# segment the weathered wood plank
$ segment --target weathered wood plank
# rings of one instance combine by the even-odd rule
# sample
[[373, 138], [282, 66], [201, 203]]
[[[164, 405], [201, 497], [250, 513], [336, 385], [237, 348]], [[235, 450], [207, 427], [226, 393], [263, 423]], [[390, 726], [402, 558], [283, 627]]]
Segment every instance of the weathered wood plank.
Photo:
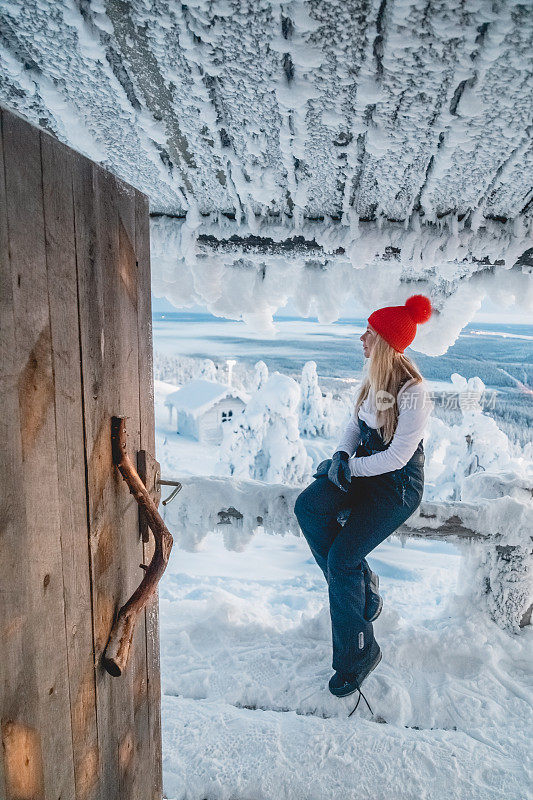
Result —
[[54, 373], [62, 561], [63, 567], [69, 685], [70, 691], [72, 735], [77, 800], [94, 800], [99, 796], [98, 765], [99, 758], [96, 719], [96, 703], [87, 510], [81, 374], [79, 351], [77, 284], [72, 188], [73, 152], [48, 134], [41, 133], [43, 188], [49, 299]]
[[[22, 453], [18, 399], [12, 278], [9, 251], [6, 196], [5, 192], [3, 142], [0, 134], [0, 406], [2, 410], [0, 417], [0, 473], [2, 477], [2, 491], [0, 495], [0, 561], [4, 575], [0, 587], [0, 625], [1, 639], [4, 645], [0, 665], [0, 674], [3, 756], [0, 760], [0, 797], [8, 798], [4, 772], [5, 746], [4, 726], [17, 717], [20, 711], [17, 689], [23, 678], [24, 628], [28, 605], [26, 581], [19, 581], [16, 589], [12, 580], [18, 573], [20, 563], [24, 562], [28, 546], [26, 532], [26, 509], [20, 489], [22, 482]], [[36, 697], [35, 685], [26, 680], [27, 701], [26, 722], [38, 726], [35, 717]], [[31, 674], [32, 664], [27, 662], [26, 671]], [[0, 133], [4, 116], [0, 115]], [[11, 772], [8, 763], [6, 771]]]
[[[60, 529], [55, 416], [55, 395], [45, 247], [40, 141], [39, 131], [14, 115], [3, 111], [3, 136], [13, 307], [13, 358], [8, 393], [18, 397], [18, 412], [11, 407], [7, 423], [13, 428], [7, 453], [21, 465], [15, 468], [16, 484], [9, 493], [16, 492], [25, 506], [25, 519], [19, 507], [10, 507], [6, 515], [9, 536], [7, 563], [13, 566], [13, 572], [3, 563], [4, 586], [3, 593], [10, 605], [23, 603], [9, 620], [11, 639], [8, 648], [8, 685], [17, 685], [17, 696], [4, 701], [3, 729], [6, 797], [75, 797], [75, 789], [70, 714]], [[14, 761], [19, 758], [21, 748], [25, 748], [24, 764], [29, 768], [23, 776]], [[14, 541], [15, 532], [20, 533], [20, 544]]]
[[118, 715], [116, 705], [122, 701], [127, 705], [127, 696], [120, 693], [124, 686], [113, 686], [100, 661], [115, 612], [119, 604], [116, 595], [125, 579], [119, 568], [116, 550], [120, 545], [120, 524], [115, 512], [115, 491], [111, 452], [109, 407], [114, 405], [113, 389], [106, 365], [107, 358], [110, 367], [114, 363], [113, 348], [114, 328], [108, 329], [105, 311], [105, 294], [108, 289], [105, 280], [107, 237], [101, 242], [101, 199], [96, 166], [79, 156], [73, 176], [74, 208], [78, 273], [79, 315], [86, 440], [89, 531], [92, 587], [94, 653], [96, 670], [97, 723], [100, 754], [100, 776], [102, 797], [118, 787], [118, 759], [122, 725], [115, 729]]
[[[140, 401], [140, 448], [155, 456], [155, 437], [152, 330], [149, 211], [148, 198], [137, 190], [136, 195], [136, 241], [135, 246], [138, 268], [138, 314]], [[145, 610], [146, 621], [147, 673], [150, 716], [150, 729], [151, 761], [153, 773], [153, 788], [149, 800], [160, 800], [162, 793], [161, 707], [160, 654], [159, 631], [159, 597], [157, 591]], [[144, 563], [148, 564], [153, 556], [154, 540], [150, 533], [149, 541], [144, 544]]]
[[104, 795], [131, 798], [141, 797], [142, 781], [136, 787], [136, 725], [134, 705], [134, 670], [146, 650], [142, 631], [136, 631], [127, 671], [118, 679], [111, 677], [103, 667], [101, 659], [115, 615], [137, 586], [143, 553], [138, 534], [137, 506], [112, 461], [110, 425], [112, 415], [128, 417], [128, 432], [132, 434], [131, 447], [136, 447], [135, 431], [139, 425], [139, 393], [136, 315], [131, 293], [136, 291], [136, 277], [129, 257], [122, 252], [121, 246], [129, 236], [118, 212], [117, 183], [111, 174], [80, 157], [74, 180], [74, 187], [84, 394], [88, 469], [89, 517], [92, 567], [95, 656], [97, 664], [97, 711], [99, 743], [102, 756], [102, 787]]
[[[9, 255], [2, 133], [2, 113], [0, 109], [0, 402], [4, 412], [0, 417], [0, 435], [5, 446], [0, 451], [0, 470], [5, 475], [11, 475], [11, 485], [5, 479], [3, 487], [5, 494], [0, 495], [0, 560], [8, 569], [12, 562], [7, 560], [6, 545], [10, 542], [5, 533], [8, 507], [13, 508], [12, 487], [16, 471], [12, 440], [8, 436], [8, 428], [15, 426], [17, 409], [13, 407], [14, 394], [12, 382], [14, 366], [12, 286]], [[0, 686], [3, 687], [0, 701], [2, 709], [8, 693], [7, 659], [0, 659]], [[7, 621], [11, 615], [7, 608], [4, 593], [0, 587], [0, 630], [3, 641]], [[0, 757], [0, 797], [6, 797], [4, 766], [4, 759]], [[0, 711], [0, 725], [4, 713]]]
[[[140, 384], [138, 346], [138, 294], [141, 289], [150, 293], [150, 286], [139, 288], [137, 260], [135, 251], [136, 235], [136, 193], [134, 188], [115, 177], [119, 230], [119, 262], [121, 299], [120, 304], [122, 315], [121, 328], [123, 332], [122, 341], [128, 372], [127, 380], [121, 383], [121, 404], [128, 407], [128, 451], [134, 464], [141, 445], [140, 395], [145, 391]], [[149, 700], [147, 684], [146, 637], [146, 622], [144, 613], [139, 616], [134, 637], [138, 644], [131, 652], [129, 668], [133, 678], [134, 757], [133, 765], [135, 798], [146, 800], [151, 798], [152, 774], [151, 762]], [[137, 586], [144, 576], [139, 566], [143, 562], [143, 546], [139, 526], [139, 510], [135, 503], [135, 523], [125, 531], [126, 536], [139, 554], [139, 559], [133, 565], [133, 574], [137, 576]], [[136, 391], [138, 396], [136, 400], [130, 395]], [[124, 597], [123, 602], [130, 598]]]

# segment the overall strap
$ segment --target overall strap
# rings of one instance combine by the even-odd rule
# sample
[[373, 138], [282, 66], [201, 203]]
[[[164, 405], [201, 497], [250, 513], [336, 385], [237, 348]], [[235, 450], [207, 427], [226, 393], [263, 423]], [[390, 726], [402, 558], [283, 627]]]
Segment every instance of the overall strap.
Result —
[[411, 376], [407, 375], [401, 379], [401, 380], [398, 387], [398, 393], [400, 390], [405, 384], [413, 379]]

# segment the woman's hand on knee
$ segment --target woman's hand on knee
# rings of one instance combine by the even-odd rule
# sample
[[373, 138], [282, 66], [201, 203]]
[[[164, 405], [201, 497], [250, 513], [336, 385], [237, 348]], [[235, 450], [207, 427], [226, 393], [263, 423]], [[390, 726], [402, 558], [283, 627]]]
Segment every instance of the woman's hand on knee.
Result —
[[340, 489], [344, 491], [349, 491], [351, 480], [351, 473], [348, 461], [349, 455], [344, 451], [338, 451], [333, 454], [332, 461], [328, 474], [328, 479]]
[[321, 461], [312, 476], [312, 477], [316, 478], [324, 475], [327, 476], [332, 460], [331, 458]]

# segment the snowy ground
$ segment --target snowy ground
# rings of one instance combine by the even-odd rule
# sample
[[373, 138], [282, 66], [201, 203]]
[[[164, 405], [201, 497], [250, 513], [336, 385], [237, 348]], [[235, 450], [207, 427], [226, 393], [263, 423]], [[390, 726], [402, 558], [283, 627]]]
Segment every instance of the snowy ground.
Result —
[[376, 549], [369, 563], [381, 573], [385, 608], [374, 629], [385, 656], [379, 668], [367, 681], [364, 689], [376, 716], [361, 707], [348, 719], [355, 699], [336, 700], [326, 688], [331, 671], [331, 637], [325, 582], [311, 559], [304, 538], [257, 536], [244, 553], [225, 552], [219, 535], [210, 534], [201, 553], [175, 551], [161, 590], [164, 784], [168, 798], [289, 798], [470, 798], [527, 798], [528, 714], [532, 697], [525, 680], [529, 634], [513, 639], [474, 613], [465, 613], [454, 597], [459, 556], [449, 546], [391, 541]]
[[[257, 535], [242, 552], [225, 550], [221, 535], [213, 532], [204, 539], [198, 552], [174, 548], [160, 591], [164, 781], [165, 795], [173, 800], [317, 800], [402, 799], [528, 800], [532, 783], [528, 752], [533, 694], [530, 671], [533, 631], [526, 630], [516, 637], [503, 632], [462, 597], [461, 554], [451, 544], [410, 540], [404, 546], [393, 537], [374, 551], [368, 561], [380, 575], [385, 607], [374, 628], [384, 659], [363, 687], [375, 714], [362, 706], [348, 719], [356, 699], [337, 700], [326, 689], [331, 670], [331, 637], [326, 584], [302, 537]], [[171, 432], [163, 409], [164, 385], [156, 386], [157, 454], [166, 477], [211, 473], [217, 451]], [[337, 442], [315, 441], [314, 447], [328, 452]]]

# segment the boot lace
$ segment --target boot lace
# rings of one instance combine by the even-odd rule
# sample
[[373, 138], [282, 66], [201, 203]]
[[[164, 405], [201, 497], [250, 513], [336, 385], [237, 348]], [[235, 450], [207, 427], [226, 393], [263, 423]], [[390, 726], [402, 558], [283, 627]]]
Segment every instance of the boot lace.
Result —
[[371, 714], [373, 715], [374, 713], [367, 699], [360, 688], [358, 683], [356, 682], [358, 694], [358, 698], [355, 706], [348, 716], [349, 717], [355, 712], [358, 707], [358, 706], [360, 702], [362, 696]]

